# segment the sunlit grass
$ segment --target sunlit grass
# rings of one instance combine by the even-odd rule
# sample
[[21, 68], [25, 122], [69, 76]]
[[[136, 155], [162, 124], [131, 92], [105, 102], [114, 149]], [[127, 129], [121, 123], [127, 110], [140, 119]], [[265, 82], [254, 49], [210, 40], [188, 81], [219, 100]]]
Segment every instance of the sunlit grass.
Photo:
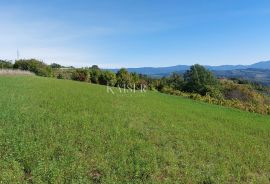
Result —
[[0, 181], [7, 183], [21, 182], [48, 183], [90, 183], [165, 183], [252, 183], [270, 183], [270, 117], [198, 102], [183, 98], [149, 91], [145, 93], [121, 94], [116, 92], [116, 94], [107, 93], [106, 87], [92, 84], [30, 76], [26, 77], [0, 77]]

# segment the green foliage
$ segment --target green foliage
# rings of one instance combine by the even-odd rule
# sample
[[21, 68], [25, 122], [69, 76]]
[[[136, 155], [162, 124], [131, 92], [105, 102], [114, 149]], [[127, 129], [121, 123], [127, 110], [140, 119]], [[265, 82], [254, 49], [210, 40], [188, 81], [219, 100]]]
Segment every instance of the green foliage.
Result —
[[101, 70], [97, 65], [93, 65], [91, 68], [79, 69], [76, 70], [72, 69], [54, 69], [54, 77], [61, 79], [70, 79], [104, 85], [117, 86], [128, 88], [142, 89], [140, 88], [145, 85], [148, 90], [157, 90], [161, 92], [178, 95], [214, 104], [238, 108], [243, 110], [265, 114], [267, 114], [270, 103], [270, 97], [267, 97], [270, 93], [269, 89], [258, 84], [239, 79], [227, 80], [222, 80], [218, 81], [211, 73], [203, 67], [199, 65], [192, 66], [190, 70], [185, 73], [184, 78], [178, 73], [172, 73], [170, 76], [159, 79], [152, 78], [145, 75], [134, 73], [130, 73], [124, 68], [120, 69], [116, 74], [107, 70]]
[[269, 89], [268, 90], [267, 86], [261, 84], [256, 82], [246, 80], [242, 79], [234, 78], [230, 78], [230, 80], [231, 80], [235, 83], [239, 84], [243, 84], [247, 85], [256, 90], [263, 92], [267, 92]]
[[64, 77], [62, 73], [58, 73], [56, 76], [57, 79], [64, 79]]
[[213, 92], [213, 88], [218, 88], [218, 82], [217, 80], [212, 73], [203, 67], [203, 66], [197, 64], [192, 66], [191, 66], [190, 70], [187, 71], [184, 75], [185, 84], [184, 89], [185, 91], [194, 93], [198, 93], [202, 95], [206, 95], [207, 93], [211, 93], [212, 90]]
[[35, 59], [31, 59], [27, 60], [17, 60], [13, 66], [14, 69], [26, 70], [35, 73], [37, 75], [41, 76], [48, 77], [52, 76], [52, 72], [51, 67], [42, 62]]
[[[232, 98], [228, 98], [225, 94], [225, 98], [223, 98], [223, 96], [219, 98], [210, 96], [208, 94], [203, 96], [197, 93], [191, 93], [183, 92], [166, 87], [165, 87], [160, 91], [163, 93], [180, 96], [186, 97], [191, 99], [205, 102], [211, 104], [221, 105], [224, 106], [231, 107], [255, 113], [266, 114], [270, 114], [270, 105], [269, 101], [267, 102], [268, 98], [254, 91], [250, 91], [250, 90], [246, 91], [244, 90], [248, 95], [252, 95], [247, 99], [242, 99], [237, 96], [238, 97]], [[243, 88], [242, 86], [239, 88]], [[246, 94], [241, 94], [244, 95]]]
[[71, 75], [72, 80], [81, 81], [88, 81], [89, 79], [89, 74], [88, 70], [84, 69], [75, 69], [77, 70], [73, 71], [72, 76]]
[[9, 61], [4, 60], [0, 60], [0, 69], [12, 69], [13, 68], [13, 64]]
[[224, 95], [226, 99], [235, 99], [246, 102], [255, 103], [255, 104], [262, 103], [266, 103], [267, 99], [267, 96], [263, 95], [260, 90], [258, 92], [257, 88], [247, 83], [248, 84], [238, 84], [232, 81], [228, 80], [223, 80], [222, 83], [222, 85], [224, 89]]
[[110, 71], [103, 71], [99, 77], [99, 84], [104, 85], [114, 86], [116, 83], [116, 74]]
[[130, 83], [131, 87], [133, 85], [135, 85], [136, 88], [140, 88], [141, 83], [142, 84], [145, 84], [146, 82], [146, 81], [140, 79], [138, 74], [134, 72], [131, 72], [130, 75]]
[[155, 87], [157, 90], [163, 92], [161, 91], [165, 88], [169, 88], [168, 81], [168, 79], [164, 77], [160, 78], [162, 79], [156, 80], [154, 84], [155, 84]]
[[175, 72], [171, 74], [168, 78], [167, 82], [171, 88], [175, 89], [176, 90], [182, 90], [184, 85], [184, 81], [181, 75]]
[[[114, 95], [106, 92], [106, 87], [64, 80], [57, 80], [50, 78], [12, 76], [14, 77], [0, 77], [0, 172], [0, 183], [258, 183], [263, 184], [269, 183], [270, 163], [269, 154], [270, 150], [269, 141], [270, 130], [269, 117], [233, 109], [160, 93], [148, 91], [143, 96], [139, 93], [128, 95]], [[193, 94], [193, 98], [202, 98], [210, 100], [217, 100], [205, 95]]]
[[53, 77], [60, 79], [63, 79], [72, 80], [72, 75], [75, 70], [73, 69], [53, 69]]
[[249, 111], [261, 113], [265, 114], [268, 112], [267, 109], [270, 104], [269, 101], [269, 97], [264, 95], [263, 94], [258, 92], [256, 87], [253, 86], [248, 83], [243, 84], [235, 83], [235, 81], [226, 80], [222, 80], [222, 85], [224, 89], [224, 98], [228, 100], [239, 101], [243, 104], [246, 104], [246, 106], [250, 106]]
[[128, 86], [130, 85], [132, 81], [131, 77], [129, 73], [125, 68], [121, 68], [116, 74], [117, 78], [117, 86], [124, 87], [124, 86]]
[[61, 65], [56, 63], [53, 63], [49, 66], [54, 69], [57, 68], [58, 69], [62, 67]]
[[97, 65], [93, 65], [90, 69], [90, 82], [97, 84], [99, 83], [99, 79], [101, 75], [102, 72]]

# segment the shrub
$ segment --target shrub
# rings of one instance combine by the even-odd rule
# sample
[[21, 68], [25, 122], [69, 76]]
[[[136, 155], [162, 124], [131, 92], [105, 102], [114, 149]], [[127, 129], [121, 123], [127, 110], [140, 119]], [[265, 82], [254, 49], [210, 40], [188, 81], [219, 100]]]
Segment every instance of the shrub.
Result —
[[268, 105], [262, 101], [259, 102], [261, 103], [254, 103], [251, 101], [242, 101], [238, 99], [228, 99], [220, 98], [220, 99], [212, 97], [209, 95], [205, 95], [203, 96], [197, 93], [190, 93], [178, 91], [168, 87], [163, 87], [165, 88], [162, 88], [161, 92], [173, 95], [181, 96], [189, 98], [195, 100], [201, 101], [212, 104], [221, 105], [235, 108], [251, 112], [254, 112], [262, 114], [270, 114], [270, 105]]
[[51, 67], [42, 62], [35, 59], [31, 59], [29, 60], [17, 60], [13, 66], [14, 70], [15, 69], [27, 70], [36, 74], [37, 75], [46, 77], [50, 77], [52, 74], [52, 72]]
[[52, 69], [53, 73], [53, 77], [60, 79], [63, 79], [72, 80], [72, 75], [75, 70], [73, 69]]
[[13, 64], [9, 61], [4, 60], [0, 60], [0, 69], [9, 69], [13, 68]]
[[62, 73], [58, 73], [56, 77], [58, 78], [56, 79], [64, 79], [64, 77]]
[[87, 70], [83, 69], [76, 69], [72, 74], [71, 78], [73, 79], [71, 80], [82, 81], [88, 81], [89, 77], [89, 74]]
[[231, 100], [235, 99], [236, 100], [258, 104], [259, 103], [265, 103], [266, 99], [265, 99], [264, 95], [260, 94], [249, 85], [247, 84], [238, 84], [232, 81], [228, 80], [223, 80], [222, 83], [224, 94], [225, 99]]

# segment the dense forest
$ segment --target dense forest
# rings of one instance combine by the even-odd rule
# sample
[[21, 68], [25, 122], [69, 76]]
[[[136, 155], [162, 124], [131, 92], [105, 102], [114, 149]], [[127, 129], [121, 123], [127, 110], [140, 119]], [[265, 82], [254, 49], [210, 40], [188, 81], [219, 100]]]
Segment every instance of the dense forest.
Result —
[[65, 67], [55, 63], [48, 65], [41, 61], [34, 59], [30, 59], [28, 60], [17, 60], [14, 64], [10, 61], [0, 60], [0, 67], [3, 69], [13, 69], [26, 70], [34, 73], [39, 76], [48, 77], [52, 77], [60, 79], [74, 80], [115, 87], [140, 89], [142, 85], [149, 90], [153, 90], [169, 94], [181, 96], [214, 104], [232, 107], [252, 112], [255, 112], [263, 114], [270, 114], [270, 92], [269, 88], [260, 84], [235, 78], [216, 78], [213, 73], [202, 66], [197, 64], [192, 66], [183, 74], [175, 72], [166, 77], [159, 78], [155, 78], [133, 72], [129, 72], [124, 68], [122, 68], [116, 72], [101, 69], [96, 65], [89, 67], [79, 68], [69, 67]]

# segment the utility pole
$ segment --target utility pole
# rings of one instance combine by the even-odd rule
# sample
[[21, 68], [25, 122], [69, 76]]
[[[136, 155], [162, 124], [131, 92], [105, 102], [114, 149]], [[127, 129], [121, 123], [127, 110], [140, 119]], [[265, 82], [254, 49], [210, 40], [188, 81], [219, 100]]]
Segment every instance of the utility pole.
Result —
[[19, 60], [20, 55], [19, 54], [19, 50], [17, 48], [17, 60]]

